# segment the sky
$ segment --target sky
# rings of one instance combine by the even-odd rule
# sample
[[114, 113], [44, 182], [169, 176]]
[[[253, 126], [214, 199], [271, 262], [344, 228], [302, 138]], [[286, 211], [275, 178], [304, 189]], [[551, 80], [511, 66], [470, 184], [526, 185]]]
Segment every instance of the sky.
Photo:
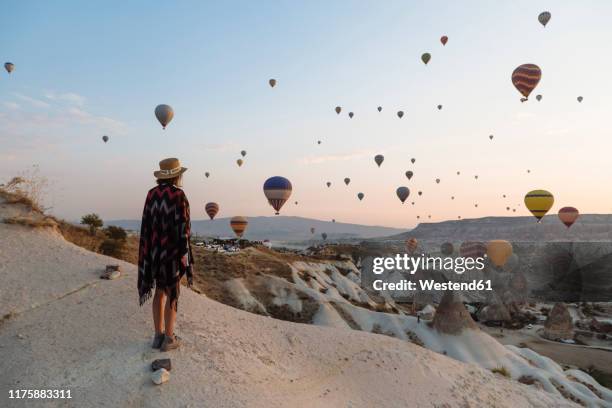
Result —
[[[55, 2], [8, 2], [0, 15], [0, 60], [15, 63], [14, 73], [0, 72], [0, 183], [37, 165], [50, 184], [45, 202], [52, 213], [72, 221], [91, 211], [108, 220], [140, 218], [146, 192], [154, 185], [153, 172], [162, 158], [178, 157], [186, 168], [184, 188], [190, 201], [193, 219], [205, 219], [204, 204], [213, 200], [221, 205], [218, 217], [274, 215], [261, 190], [266, 178], [277, 175], [289, 178], [294, 192], [280, 213], [326, 220], [410, 228], [419, 222], [498, 215], [529, 215], [522, 198], [531, 189], [546, 189], [556, 196], [551, 214], [564, 206], [575, 206], [583, 213], [612, 213], [610, 115], [612, 58], [610, 54], [612, 2], [606, 1], [529, 1], [497, 2], [483, 1], [307, 1]], [[535, 63], [542, 68], [542, 79], [528, 102], [522, 103], [510, 80], [512, 71], [523, 63]], [[161, 103], [173, 106], [176, 116], [164, 131], [152, 112]], [[412, 193], [403, 206], [394, 193], [398, 186], [408, 186]], [[538, 23], [537, 15], [547, 9], [553, 16], [546, 28]], [[248, 151], [243, 167], [236, 166], [241, 150]], [[378, 169], [372, 157], [383, 153], [385, 162]], [[419, 59], [425, 51], [433, 56], [426, 66]], [[445, 47], [438, 41], [443, 34], [450, 37]], [[408, 169], [416, 175], [409, 181], [404, 175]], [[275, 88], [267, 85], [270, 78], [278, 80]], [[533, 95], [543, 94], [541, 103]], [[102, 135], [111, 137], [104, 145]]]

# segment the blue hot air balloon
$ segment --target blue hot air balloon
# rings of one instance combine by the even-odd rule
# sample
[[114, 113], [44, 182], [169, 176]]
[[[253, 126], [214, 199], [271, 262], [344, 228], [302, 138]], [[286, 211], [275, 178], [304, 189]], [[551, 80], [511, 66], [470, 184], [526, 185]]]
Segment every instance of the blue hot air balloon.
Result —
[[281, 208], [291, 195], [292, 189], [292, 183], [287, 179], [280, 176], [275, 176], [267, 179], [264, 184], [263, 189], [264, 193], [270, 204], [276, 211], [276, 215], [278, 215]]

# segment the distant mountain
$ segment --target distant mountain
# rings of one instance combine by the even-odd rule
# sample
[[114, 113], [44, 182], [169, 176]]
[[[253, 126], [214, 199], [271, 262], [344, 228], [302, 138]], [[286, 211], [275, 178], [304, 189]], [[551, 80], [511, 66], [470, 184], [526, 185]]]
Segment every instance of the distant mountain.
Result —
[[[319, 240], [323, 232], [327, 233], [328, 240], [347, 239], [362, 239], [395, 235], [406, 231], [402, 229], [378, 226], [372, 226], [335, 222], [331, 222], [300, 217], [278, 216], [271, 217], [259, 216], [257, 217], [248, 217], [249, 224], [244, 236], [245, 238], [255, 240], [265, 240], [288, 242], [297, 241], [306, 241], [314, 238]], [[192, 230], [196, 235], [209, 237], [233, 237], [234, 235], [229, 225], [230, 218], [219, 218], [214, 220], [192, 220]], [[106, 222], [106, 225], [113, 225], [136, 231], [140, 230], [140, 220], [114, 220]], [[310, 231], [312, 226], [315, 230], [314, 236]]]
[[513, 241], [612, 241], [612, 214], [583, 214], [569, 230], [555, 215], [550, 215], [543, 218], [541, 223], [537, 223], [535, 217], [492, 217], [447, 221], [435, 223], [421, 223], [413, 230], [385, 238], [389, 240], [403, 240], [409, 237], [430, 241], [448, 241], [453, 242], [467, 240], [482, 240], [503, 239]]

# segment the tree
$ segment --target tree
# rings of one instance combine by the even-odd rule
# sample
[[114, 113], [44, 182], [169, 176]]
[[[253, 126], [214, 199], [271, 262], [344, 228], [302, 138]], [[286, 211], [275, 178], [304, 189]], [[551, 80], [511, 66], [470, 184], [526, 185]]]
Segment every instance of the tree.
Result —
[[81, 220], [81, 224], [89, 226], [90, 232], [91, 235], [95, 235], [97, 229], [103, 226], [103, 222], [101, 218], [96, 214], [95, 213], [91, 213], [91, 214], [84, 215]]
[[105, 233], [109, 239], [125, 242], [127, 239], [127, 232], [122, 227], [116, 226], [109, 226], [105, 228]]

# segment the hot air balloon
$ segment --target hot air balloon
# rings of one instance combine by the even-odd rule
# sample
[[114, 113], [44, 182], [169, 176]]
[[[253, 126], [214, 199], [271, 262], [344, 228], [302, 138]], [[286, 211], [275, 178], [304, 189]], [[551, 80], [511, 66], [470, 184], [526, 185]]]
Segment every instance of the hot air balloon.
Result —
[[422, 191], [418, 191], [418, 195], [421, 196], [422, 195]]
[[378, 112], [381, 112], [382, 111], [382, 107], [380, 106], [377, 107]]
[[210, 174], [209, 172], [205, 172], [205, 177], [208, 178], [209, 178]]
[[554, 204], [554, 196], [549, 192], [545, 190], [533, 190], [526, 194], [524, 200], [525, 204], [528, 209], [538, 220], [539, 223], [541, 220]]
[[446, 242], [441, 245], [441, 253], [447, 256], [451, 255], [454, 251], [454, 247], [452, 243], [448, 242]]
[[297, 205], [298, 205], [298, 201], [295, 201], [294, 204]]
[[474, 179], [478, 179], [478, 175], [473, 176], [476, 178]]
[[501, 196], [504, 198], [506, 198], [506, 195], [504, 194]]
[[326, 182], [327, 187], [329, 188], [331, 186], [331, 182]]
[[537, 101], [541, 101], [542, 97], [541, 93], [540, 95], [539, 93], [537, 96], [536, 94], [536, 99]]
[[326, 240], [328, 236], [327, 233], [323, 232], [321, 235], [324, 241], [325, 240]]
[[465, 258], [483, 258], [487, 251], [487, 247], [485, 243], [476, 241], [466, 241], [461, 244], [459, 251], [460, 255]]
[[415, 205], [415, 202], [411, 202], [411, 205]]
[[270, 87], [272, 87], [272, 88], [276, 85], [277, 81], [274, 79], [270, 79], [269, 82]]
[[443, 106], [441, 105], [437, 105], [438, 110], [441, 110]]
[[332, 219], [332, 223], [335, 223], [337, 221], [334, 219]]
[[460, 171], [457, 171], [456, 174], [459, 175], [460, 175]]
[[230, 226], [236, 235], [237, 237], [241, 238], [246, 230], [248, 225], [248, 221], [246, 217], [240, 216], [236, 216], [231, 218], [230, 222]]
[[578, 96], [577, 99], [578, 102], [581, 103], [583, 99], [583, 97], [582, 96]]
[[14, 64], [10, 62], [6, 62], [4, 65], [5, 68], [8, 73], [11, 74], [14, 69]]
[[239, 167], [241, 167], [243, 163], [244, 163], [242, 159], [237, 159], [236, 162]]
[[159, 104], [155, 109], [155, 115], [158, 120], [162, 126], [164, 130], [173, 118], [174, 112], [171, 106], [163, 104]]
[[340, 114], [342, 109], [340, 106], [336, 106], [335, 108], [335, 112], [338, 114]]
[[354, 115], [354, 113], [353, 112], [349, 112], [348, 116], [352, 119]]
[[315, 233], [315, 229], [316, 228], [312, 227], [310, 229], [311, 234], [314, 234]]
[[320, 146], [321, 142], [320, 140], [316, 142], [318, 143], [316, 144], [319, 144]]
[[527, 169], [527, 173], [530, 173], [530, 169]]
[[543, 11], [545, 12], [540, 13], [538, 17], [538, 21], [545, 27], [549, 21], [551, 17], [551, 13], [547, 11]]
[[495, 266], [499, 267], [503, 267], [506, 263], [514, 251], [510, 242], [505, 240], [492, 240], [487, 243], [487, 256]]
[[495, 135], [489, 135], [489, 139], [492, 140], [493, 140], [494, 136]]
[[409, 196], [410, 192], [409, 188], [404, 186], [401, 186], [396, 189], [396, 193], [398, 197], [402, 203], [402, 205]]
[[448, 37], [444, 35], [440, 38], [440, 42], [441, 42], [443, 46], [445, 46], [448, 40]]
[[476, 209], [478, 206], [477, 202], [475, 205]]
[[219, 210], [219, 206], [217, 203], [213, 202], [208, 202], [205, 206], [205, 211], [211, 220], [213, 220]]
[[510, 207], [506, 207], [506, 210], [509, 211], [510, 209]]
[[435, 180], [438, 185], [440, 183], [440, 179], [438, 178]]
[[515, 87], [524, 97], [521, 101], [526, 101], [530, 94], [540, 81], [542, 72], [536, 64], [522, 64], [513, 71], [511, 79]]
[[264, 184], [263, 189], [265, 195], [269, 203], [276, 211], [276, 215], [278, 215], [281, 208], [291, 195], [292, 191], [292, 186], [289, 180], [280, 176], [275, 176], [267, 179]]
[[411, 158], [411, 163], [414, 164], [416, 160], [415, 158]]
[[422, 53], [421, 59], [424, 64], [427, 65], [431, 58], [431, 55], [428, 53], [424, 53], [423, 55]]
[[348, 178], [344, 178], [345, 185], [346, 185], [348, 186], [351, 180], [349, 179], [351, 178], [346, 177]]
[[415, 252], [418, 246], [418, 242], [417, 239], [413, 238], [410, 238], [405, 241], [405, 243], [406, 247], [409, 253], [412, 254]]
[[451, 196], [451, 200], [454, 200], [455, 197], [453, 196]]
[[431, 219], [431, 215], [428, 215], [428, 218]]
[[380, 167], [384, 160], [384, 156], [379, 154], [374, 157], [374, 159], [375, 163]]
[[242, 157], [245, 157], [247, 153], [245, 150], [242, 150], [240, 153]]
[[364, 193], [360, 192], [357, 195], [357, 196], [360, 201], [363, 200], [364, 196], [365, 196]]
[[562, 207], [558, 212], [558, 216], [561, 221], [564, 225], [565, 224], [567, 228], [571, 227], [576, 220], [577, 220], [579, 216], [579, 212], [576, 208], [572, 207]]
[[397, 112], [397, 116], [401, 119], [403, 117], [404, 113], [404, 112], [400, 110], [400, 111]]
[[110, 138], [106, 135], [102, 136], [102, 139], [104, 143], [107, 143], [109, 139]]
[[413, 176], [414, 175], [413, 171], [406, 171], [405, 176], [406, 174], [406, 177], [410, 180]]

